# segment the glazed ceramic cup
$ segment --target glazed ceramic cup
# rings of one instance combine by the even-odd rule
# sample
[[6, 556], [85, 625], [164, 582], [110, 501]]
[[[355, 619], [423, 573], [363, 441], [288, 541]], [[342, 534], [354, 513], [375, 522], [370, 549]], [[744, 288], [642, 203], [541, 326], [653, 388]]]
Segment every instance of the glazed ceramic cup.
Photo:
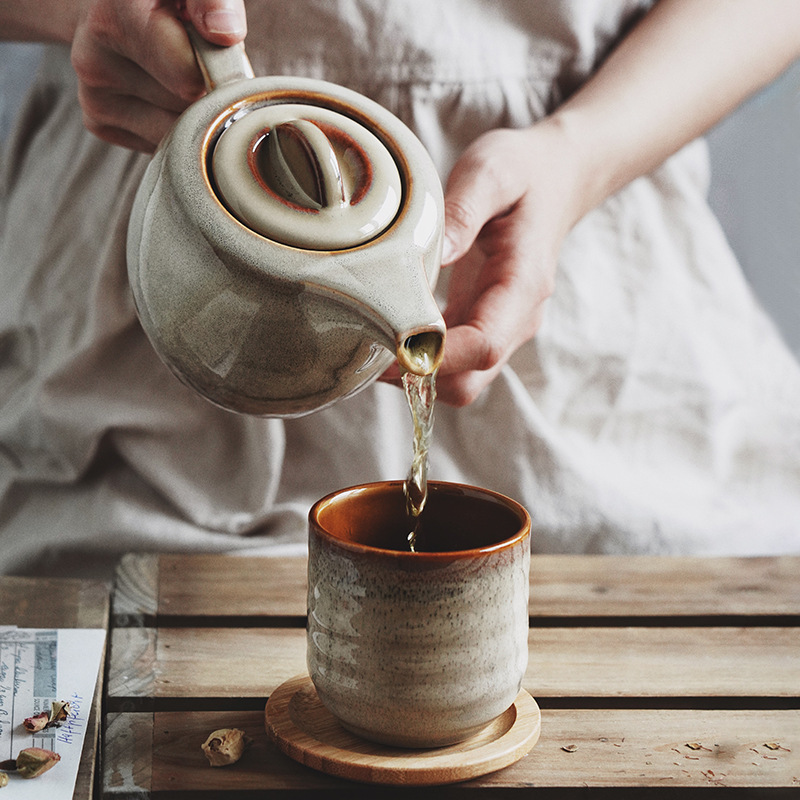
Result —
[[530, 518], [525, 509], [513, 500], [487, 490], [456, 484], [431, 482], [415, 553], [407, 548], [408, 529], [402, 481], [363, 485], [336, 492], [317, 502], [310, 511], [307, 664], [320, 700], [345, 728], [366, 739], [393, 746], [423, 748], [449, 745], [469, 738], [510, 707], [519, 692], [527, 664], [528, 608], [530, 549]]

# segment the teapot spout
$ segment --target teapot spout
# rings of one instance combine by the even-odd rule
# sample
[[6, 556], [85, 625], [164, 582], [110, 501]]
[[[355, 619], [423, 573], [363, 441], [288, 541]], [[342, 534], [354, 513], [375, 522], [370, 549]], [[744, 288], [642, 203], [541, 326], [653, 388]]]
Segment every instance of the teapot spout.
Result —
[[314, 273], [307, 273], [310, 286], [360, 316], [364, 323], [364, 335], [396, 356], [401, 370], [421, 375], [432, 373], [438, 368], [443, 358], [445, 342], [445, 323], [433, 293], [439, 273], [440, 255], [440, 238], [432, 236], [424, 248], [388, 237], [378, 240], [369, 246], [341, 252], [332, 258], [327, 253], [318, 253]]
[[398, 338], [396, 352], [399, 365], [403, 370], [422, 375], [430, 374], [438, 368], [443, 356], [445, 336], [443, 325], [440, 329], [439, 325], [408, 334], [401, 334]]
[[438, 259], [399, 259], [395, 261], [396, 268], [392, 270], [376, 270], [374, 265], [367, 272], [371, 280], [366, 280], [363, 272], [360, 276], [362, 280], [350, 285], [355, 301], [363, 303], [387, 336], [384, 343], [388, 350], [393, 350], [402, 371], [422, 375], [430, 374], [437, 370], [443, 358], [445, 342], [445, 324], [433, 294], [433, 287], [438, 276]]

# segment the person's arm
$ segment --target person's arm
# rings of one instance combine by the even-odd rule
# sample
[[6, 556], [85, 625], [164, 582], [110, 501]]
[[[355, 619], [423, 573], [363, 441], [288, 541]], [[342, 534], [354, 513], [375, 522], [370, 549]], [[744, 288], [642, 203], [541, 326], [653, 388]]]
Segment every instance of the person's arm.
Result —
[[[99, 137], [113, 143], [151, 153], [181, 112], [204, 91], [203, 81], [178, 12], [179, 3], [160, 0], [0, 0], [0, 28], [3, 38], [33, 41], [59, 41], [71, 43], [72, 63], [79, 80], [79, 95], [86, 127]], [[243, 40], [246, 33], [246, 20], [243, 0], [185, 0], [185, 13], [203, 37], [216, 44], [231, 45]]]
[[636, 177], [650, 171], [687, 143], [708, 130], [753, 93], [780, 75], [800, 54], [800, 3], [795, 0], [734, 0], [661, 0], [612, 54], [591, 81], [557, 111], [553, 118], [562, 126], [582, 164], [581, 169], [587, 179], [583, 192], [585, 212]]
[[578, 92], [545, 120], [525, 130], [495, 130], [475, 140], [455, 165], [446, 189], [445, 264], [453, 264], [445, 319], [449, 329], [438, 384], [439, 397], [445, 402], [462, 406], [474, 400], [521, 344], [536, 335], [546, 300], [553, 291], [558, 253], [564, 236], [587, 212], [636, 177], [647, 173], [779, 74], [800, 55], [800, 3], [795, 0], [660, 0]]

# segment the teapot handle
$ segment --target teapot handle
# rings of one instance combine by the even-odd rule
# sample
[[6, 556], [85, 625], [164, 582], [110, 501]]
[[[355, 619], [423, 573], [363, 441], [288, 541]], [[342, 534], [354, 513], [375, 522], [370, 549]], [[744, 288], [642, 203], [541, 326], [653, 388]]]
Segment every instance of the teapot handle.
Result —
[[231, 46], [220, 46], [207, 41], [202, 37], [190, 23], [186, 23], [187, 31], [199, 66], [203, 75], [206, 88], [210, 91], [219, 86], [236, 81], [254, 78], [254, 73], [243, 43]]

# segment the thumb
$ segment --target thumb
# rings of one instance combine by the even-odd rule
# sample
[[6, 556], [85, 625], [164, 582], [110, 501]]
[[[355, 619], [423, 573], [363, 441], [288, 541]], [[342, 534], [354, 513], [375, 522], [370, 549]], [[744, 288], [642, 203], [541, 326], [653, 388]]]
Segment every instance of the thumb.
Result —
[[204, 39], [219, 45], [232, 45], [244, 40], [247, 30], [246, 16], [243, 0], [185, 0], [185, 15]]
[[521, 198], [523, 187], [517, 185], [515, 170], [498, 169], [498, 163], [503, 161], [505, 154], [502, 139], [489, 133], [476, 140], [464, 153], [455, 164], [447, 182], [444, 201], [445, 205], [445, 220], [443, 264], [452, 264], [468, 252], [487, 222], [507, 212]]

